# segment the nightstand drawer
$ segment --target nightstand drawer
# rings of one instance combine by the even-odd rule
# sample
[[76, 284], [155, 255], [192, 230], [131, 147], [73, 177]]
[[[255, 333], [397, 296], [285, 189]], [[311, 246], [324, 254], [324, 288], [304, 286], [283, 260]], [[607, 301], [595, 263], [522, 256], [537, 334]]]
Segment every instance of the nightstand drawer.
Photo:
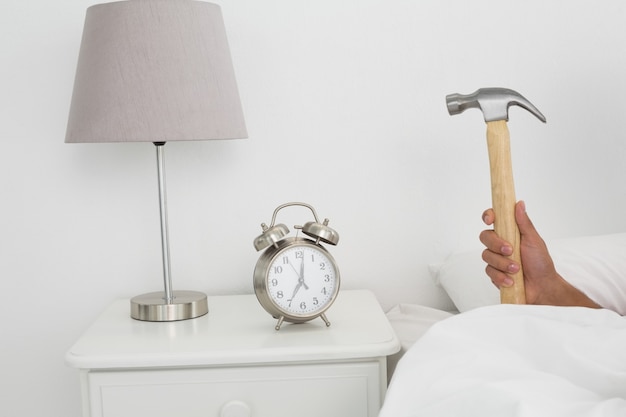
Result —
[[381, 369], [381, 360], [345, 363], [315, 363], [309, 364], [210, 368], [118, 371], [91, 371], [86, 374], [89, 390], [91, 417], [136, 417], [140, 416], [161, 417], [179, 416], [184, 417], [321, 417], [376, 417], [381, 405], [380, 400], [381, 375], [385, 376], [385, 369]]

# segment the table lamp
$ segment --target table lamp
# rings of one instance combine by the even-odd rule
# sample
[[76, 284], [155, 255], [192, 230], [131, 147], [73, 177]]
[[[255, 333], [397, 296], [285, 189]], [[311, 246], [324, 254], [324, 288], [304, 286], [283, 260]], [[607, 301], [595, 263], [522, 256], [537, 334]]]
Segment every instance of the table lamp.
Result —
[[164, 144], [170, 141], [203, 140], [245, 138], [247, 133], [220, 7], [214, 4], [190, 0], [129, 0], [95, 5], [87, 9], [67, 127], [65, 143], [138, 142], [152, 142], [156, 147], [164, 290], [136, 296], [131, 299], [131, 317], [138, 320], [153, 321], [171, 321], [195, 318], [208, 313], [207, 297], [203, 292], [173, 290], [171, 276], [164, 163]]

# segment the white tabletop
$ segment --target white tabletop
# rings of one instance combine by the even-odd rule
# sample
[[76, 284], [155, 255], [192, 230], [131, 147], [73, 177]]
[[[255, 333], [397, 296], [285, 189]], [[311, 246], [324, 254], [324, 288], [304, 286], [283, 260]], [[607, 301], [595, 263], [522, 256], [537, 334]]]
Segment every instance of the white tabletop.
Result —
[[102, 314], [67, 353], [66, 360], [69, 365], [80, 369], [146, 368], [180, 366], [190, 366], [289, 362], [356, 359], [386, 356], [399, 351], [400, 343], [373, 293], [366, 290], [345, 290], [340, 292], [335, 302], [326, 313], [331, 324], [328, 328], [320, 318], [301, 324], [284, 323], [279, 331], [275, 331], [276, 320], [266, 313], [253, 295], [208, 296], [209, 314], [195, 319], [175, 322], [144, 322], [130, 318], [130, 303], [128, 299], [116, 301]]

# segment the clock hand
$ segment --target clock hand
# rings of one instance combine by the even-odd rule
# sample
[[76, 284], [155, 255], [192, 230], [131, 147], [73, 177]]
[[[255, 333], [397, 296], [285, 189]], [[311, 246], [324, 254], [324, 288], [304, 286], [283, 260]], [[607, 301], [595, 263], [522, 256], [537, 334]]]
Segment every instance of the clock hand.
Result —
[[[294, 271], [298, 277], [299, 282], [301, 279], [301, 274], [298, 274], [298, 272], [293, 265], [289, 259], [288, 262], [288, 263]], [[301, 269], [302, 271], [302, 268]]]
[[300, 267], [300, 271], [298, 275], [298, 272], [293, 265], [290, 260], [288, 262], [298, 277], [298, 283], [294, 289], [291, 298], [287, 300], [290, 304], [291, 307], [291, 303], [295, 297], [301, 287], [304, 286], [304, 287], [307, 291], [309, 288], [304, 281], [304, 258], [301, 262]]
[[309, 288], [304, 281], [304, 257], [301, 262], [300, 268], [300, 272], [299, 281], [305, 288], [307, 291]]
[[287, 300], [289, 302], [289, 306], [291, 307], [291, 303], [295, 297], [297, 293], [303, 284], [302, 282], [299, 282], [296, 286], [292, 294], [291, 298]]

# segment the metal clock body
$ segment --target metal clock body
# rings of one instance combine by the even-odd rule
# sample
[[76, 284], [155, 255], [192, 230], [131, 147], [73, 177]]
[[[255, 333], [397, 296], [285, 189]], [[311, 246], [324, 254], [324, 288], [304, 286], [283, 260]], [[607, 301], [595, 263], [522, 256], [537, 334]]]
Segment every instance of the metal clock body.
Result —
[[[303, 203], [289, 203], [276, 208], [270, 228], [262, 224], [264, 233], [255, 240], [255, 247], [259, 250], [265, 249], [258, 261], [253, 274], [254, 288], [257, 298], [264, 309], [279, 321], [275, 327], [278, 331], [283, 322], [302, 323], [319, 317], [330, 327], [330, 323], [324, 314], [333, 303], [339, 291], [340, 285], [339, 269], [333, 257], [319, 242], [337, 244], [338, 234], [327, 226], [328, 220], [320, 224], [312, 207]], [[317, 221], [294, 227], [316, 240], [303, 237], [284, 237], [288, 232], [287, 227], [281, 224], [274, 226], [275, 216], [280, 209], [294, 205], [300, 205], [310, 208]]]
[[262, 306], [275, 318], [294, 323], [304, 322], [320, 316], [329, 325], [324, 313], [332, 304], [336, 297], [340, 286], [340, 279], [339, 270], [333, 258], [328, 251], [311, 240], [303, 238], [287, 238], [278, 242], [277, 247], [272, 246], [265, 251], [258, 261], [254, 273], [254, 286], [257, 297]]

